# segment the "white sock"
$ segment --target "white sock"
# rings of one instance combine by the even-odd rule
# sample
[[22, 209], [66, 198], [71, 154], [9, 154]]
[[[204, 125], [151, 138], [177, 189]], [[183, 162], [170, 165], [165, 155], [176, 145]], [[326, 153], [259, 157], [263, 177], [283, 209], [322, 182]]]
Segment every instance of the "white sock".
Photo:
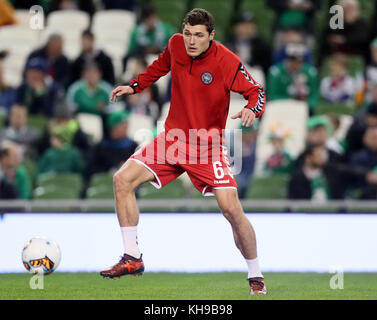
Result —
[[245, 259], [246, 262], [248, 267], [248, 280], [249, 278], [258, 277], [263, 277], [263, 276], [260, 269], [258, 258], [254, 258], [256, 259]]
[[124, 249], [124, 253], [131, 256], [136, 258], [140, 258], [140, 251], [138, 246], [137, 237], [137, 226], [132, 226], [128, 227], [120, 227], [123, 239]]

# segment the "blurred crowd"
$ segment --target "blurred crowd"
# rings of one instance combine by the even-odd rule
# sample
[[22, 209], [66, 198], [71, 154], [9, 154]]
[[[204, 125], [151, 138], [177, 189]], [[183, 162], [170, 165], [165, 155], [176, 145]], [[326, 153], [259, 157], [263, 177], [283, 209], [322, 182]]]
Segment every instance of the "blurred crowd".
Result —
[[[317, 0], [265, 0], [263, 7], [274, 15], [269, 38], [260, 32], [258, 12], [235, 10], [223, 39], [217, 39], [238, 55], [253, 76], [255, 72], [265, 88], [268, 102], [290, 100], [305, 102], [307, 110], [305, 146], [298, 154], [292, 155], [286, 147], [293, 130], [276, 123], [269, 127], [268, 143], [273, 151], [264, 159], [262, 177], [281, 175], [287, 176], [286, 197], [290, 199], [310, 199], [324, 201], [332, 199], [377, 199], [377, 27], [377, 7], [373, 6], [372, 19], [365, 19], [358, 0], [323, 1]], [[129, 40], [122, 57], [121, 74], [116, 70], [112, 56], [104, 49], [96, 45], [96, 33], [89, 27], [81, 33], [81, 51], [73, 60], [64, 54], [64, 37], [58, 33], [52, 33], [41, 47], [31, 48], [28, 57], [23, 62], [22, 81], [17, 87], [7, 84], [3, 76], [3, 66], [9, 53], [6, 44], [0, 43], [0, 109], [2, 117], [0, 128], [0, 199], [32, 199], [36, 180], [46, 173], [78, 173], [83, 177], [85, 189], [93, 175], [100, 173], [114, 173], [136, 150], [138, 144], [128, 131], [132, 115], [141, 115], [149, 118], [154, 127], [164, 114], [164, 106], [170, 99], [170, 80], [163, 86], [153, 85], [140, 94], [130, 96], [113, 105], [109, 105], [109, 95], [115, 85], [127, 82], [145, 70], [153, 57], [162, 52], [172, 34], [181, 31], [179, 27], [161, 19], [154, 1], [78, 0], [41, 0], [37, 3], [43, 7], [46, 15], [58, 10], [82, 10], [91, 17], [101, 10], [125, 10], [135, 14], [137, 21], [129, 36]], [[237, 176], [240, 198], [248, 198], [253, 188], [260, 122], [249, 128], [242, 128], [243, 148], [242, 172]], [[19, 9], [29, 9], [30, 2], [19, 0], [0, 0], [0, 30], [18, 22], [13, 12]], [[344, 27], [336, 30], [329, 26], [329, 7], [335, 4], [343, 7]], [[96, 139], [79, 119], [97, 119], [96, 128], [103, 134]], [[324, 13], [322, 30], [317, 24], [320, 11]], [[234, 0], [234, 8], [242, 8], [241, 3], [252, 0]], [[348, 119], [346, 127], [341, 124], [344, 118]], [[30, 162], [35, 164], [34, 173], [30, 168]], [[185, 1], [194, 4], [201, 2]]]

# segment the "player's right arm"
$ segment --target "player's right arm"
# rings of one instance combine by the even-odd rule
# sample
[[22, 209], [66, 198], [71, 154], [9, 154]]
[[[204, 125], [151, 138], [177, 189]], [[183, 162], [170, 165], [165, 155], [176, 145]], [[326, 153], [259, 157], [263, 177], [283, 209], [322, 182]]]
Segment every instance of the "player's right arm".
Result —
[[134, 89], [129, 85], [124, 85], [126, 86], [119, 86], [117, 87], [113, 90], [112, 91], [110, 95], [110, 102], [113, 103], [117, 101], [117, 98], [123, 95], [130, 95], [135, 93]]
[[147, 68], [145, 72], [138, 75], [137, 79], [132, 80], [129, 85], [121, 86], [118, 87], [113, 90], [110, 97], [110, 102], [115, 102], [117, 98], [124, 94], [128, 95], [140, 92], [146, 88], [150, 86], [155, 82], [161, 77], [167, 74], [170, 70], [171, 60], [170, 52], [171, 42], [173, 37], [169, 41], [167, 45], [164, 50], [152, 64]]

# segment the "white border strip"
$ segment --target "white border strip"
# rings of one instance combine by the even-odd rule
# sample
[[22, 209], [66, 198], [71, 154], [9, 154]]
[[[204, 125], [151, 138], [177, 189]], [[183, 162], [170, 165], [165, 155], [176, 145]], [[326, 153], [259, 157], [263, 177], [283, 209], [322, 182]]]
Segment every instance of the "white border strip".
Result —
[[158, 183], [157, 185], [154, 181], [149, 181], [149, 183], [153, 185], [156, 189], [161, 189], [162, 187], [161, 181], [160, 180], [158, 176], [151, 168], [141, 161], [137, 159], [131, 158], [130, 157], [127, 161], [131, 160], [136, 162], [142, 165], [150, 171], [155, 177]]

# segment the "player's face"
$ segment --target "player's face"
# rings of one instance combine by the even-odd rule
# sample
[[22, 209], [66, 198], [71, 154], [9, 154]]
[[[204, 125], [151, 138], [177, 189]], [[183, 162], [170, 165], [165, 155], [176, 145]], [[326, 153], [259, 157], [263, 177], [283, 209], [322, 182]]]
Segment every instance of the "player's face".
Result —
[[198, 56], [202, 53], [208, 49], [210, 41], [214, 39], [215, 30], [209, 33], [205, 25], [197, 25], [193, 26], [187, 23], [184, 27], [183, 32], [185, 46], [187, 54], [193, 58]]

